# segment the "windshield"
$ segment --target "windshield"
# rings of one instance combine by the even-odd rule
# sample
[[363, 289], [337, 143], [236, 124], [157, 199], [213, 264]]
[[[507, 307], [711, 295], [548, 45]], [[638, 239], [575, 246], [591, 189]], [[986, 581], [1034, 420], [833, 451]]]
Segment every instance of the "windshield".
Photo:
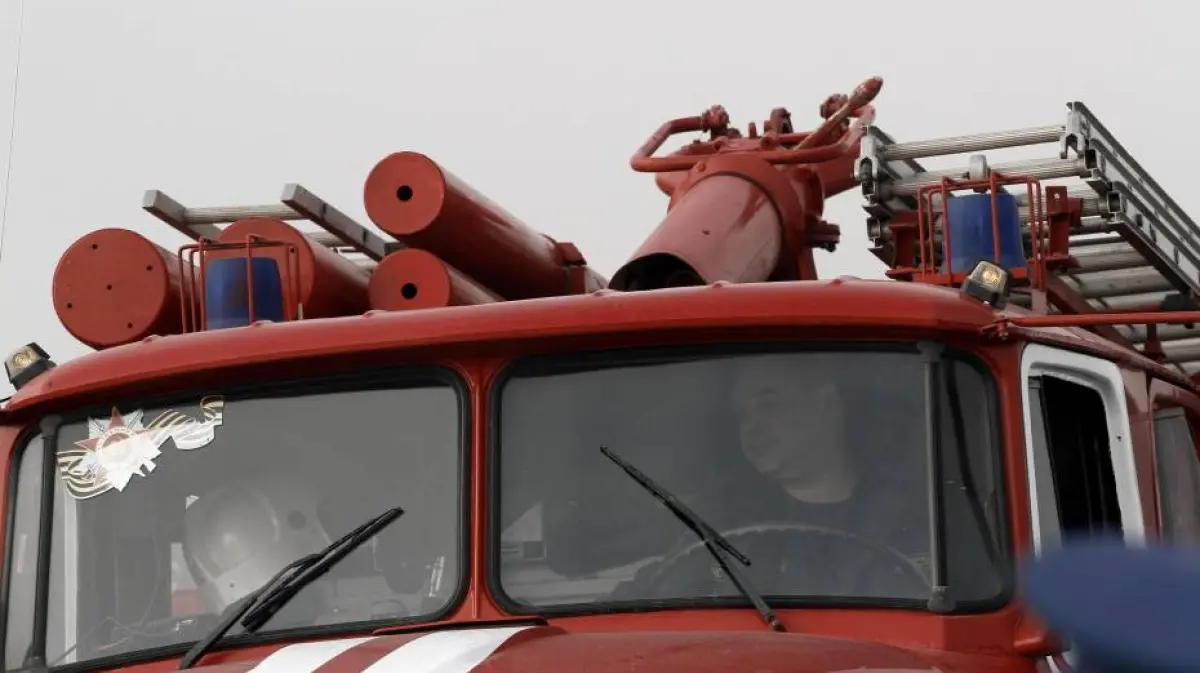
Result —
[[[56, 465], [51, 463], [54, 493], [47, 562], [45, 660], [53, 666], [181, 644], [202, 638], [226, 609], [295, 559], [316, 551], [388, 508], [399, 506], [406, 513], [294, 596], [254, 637], [285, 629], [327, 628], [363, 621], [432, 618], [445, 611], [460, 591], [464, 495], [465, 397], [449, 378], [403, 376], [385, 385], [332, 391], [333, 384], [288, 387], [285, 392], [205, 393], [147, 406], [124, 402], [65, 419], [58, 429]], [[46, 436], [50, 428], [26, 442], [17, 467], [17, 504], [10, 547], [5, 662], [9, 670], [19, 667], [36, 635], [39, 523]]]
[[[926, 363], [914, 344], [910, 349], [714, 353], [663, 357], [623, 355], [528, 360], [513, 369], [498, 390], [499, 589], [510, 609], [546, 613], [631, 608], [653, 600], [657, 605], [747, 602], [693, 532], [600, 450], [613, 451], [681, 500], [752, 562], [745, 570], [754, 587], [776, 607], [807, 602], [925, 607], [930, 595], [931, 522]], [[939, 522], [946, 551], [944, 572], [957, 610], [993, 606], [1006, 597], [1004, 508], [991, 379], [974, 361], [958, 358], [945, 363], [940, 406], [943, 517]]]

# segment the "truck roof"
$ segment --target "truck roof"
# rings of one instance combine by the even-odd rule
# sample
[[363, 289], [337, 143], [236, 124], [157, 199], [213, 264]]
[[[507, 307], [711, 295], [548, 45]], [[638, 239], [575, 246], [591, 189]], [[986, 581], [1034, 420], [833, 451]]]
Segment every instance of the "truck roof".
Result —
[[[216, 330], [147, 338], [134, 343], [95, 352], [52, 369], [12, 396], [8, 412], [119, 386], [145, 384], [164, 376], [183, 373], [203, 374], [250, 363], [281, 362], [400, 349], [502, 348], [506, 343], [605, 335], [605, 347], [620, 347], [647, 340], [647, 335], [684, 331], [732, 333], [742, 328], [813, 326], [832, 330], [879, 327], [880, 337], [903, 332], [933, 331], [970, 337], [1002, 318], [1027, 316], [1031, 312], [1013, 304], [999, 311], [954, 289], [930, 284], [840, 277], [834, 279], [772, 283], [723, 283], [631, 293], [603, 290], [587, 294], [415, 311], [370, 311], [360, 316], [257, 324], [250, 329]], [[1062, 341], [1188, 382], [1165, 367], [1080, 327], [1048, 327], [1023, 330], [1024, 339]]]

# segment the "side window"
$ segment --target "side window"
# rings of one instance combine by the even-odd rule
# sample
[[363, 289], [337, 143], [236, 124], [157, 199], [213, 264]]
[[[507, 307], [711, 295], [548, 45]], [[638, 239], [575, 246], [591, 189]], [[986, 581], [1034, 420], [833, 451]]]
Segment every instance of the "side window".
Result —
[[1095, 389], [1051, 376], [1042, 376], [1031, 380], [1029, 384], [1040, 389], [1041, 431], [1045, 445], [1045, 458], [1057, 512], [1057, 526], [1061, 536], [1120, 534], [1122, 530], [1121, 512], [1116, 489], [1106, 413], [1102, 397]]
[[13, 514], [8, 563], [8, 576], [3, 579], [7, 586], [7, 599], [5, 621], [4, 670], [16, 670], [21, 668], [32, 637], [33, 613], [36, 583], [40, 503], [41, 490], [40, 485], [44, 454], [39, 436], [29, 442], [21, 453], [17, 469], [15, 509]]
[[1186, 415], [1182, 409], [1173, 408], [1157, 411], [1154, 420], [1155, 454], [1159, 487], [1159, 504], [1161, 520], [1161, 537], [1168, 543], [1200, 544], [1200, 461], [1197, 457], [1195, 440]]
[[1026, 460], [1035, 553], [1058, 546], [1065, 537], [1120, 535], [1129, 545], [1142, 545], [1146, 534], [1136, 466], [1130, 441], [1131, 431], [1123, 374], [1115, 362], [1042, 344], [1028, 344], [1022, 354], [1022, 377], [1025, 389]]

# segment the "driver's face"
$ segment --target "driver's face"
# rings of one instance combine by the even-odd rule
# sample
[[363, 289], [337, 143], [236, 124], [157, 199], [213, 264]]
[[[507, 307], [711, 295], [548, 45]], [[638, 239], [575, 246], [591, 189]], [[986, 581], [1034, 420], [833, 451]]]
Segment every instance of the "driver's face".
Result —
[[796, 479], [819, 472], [843, 451], [842, 410], [834, 381], [823, 372], [811, 372], [808, 365], [796, 363], [795, 356], [766, 356], [741, 365], [735, 375], [733, 385], [734, 407], [738, 417], [741, 446], [745, 455], [762, 474], [779, 479]]

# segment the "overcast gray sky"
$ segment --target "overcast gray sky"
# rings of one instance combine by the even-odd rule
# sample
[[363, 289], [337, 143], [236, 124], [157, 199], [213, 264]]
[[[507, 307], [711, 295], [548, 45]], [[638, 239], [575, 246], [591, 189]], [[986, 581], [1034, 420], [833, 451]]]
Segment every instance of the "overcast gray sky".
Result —
[[[790, 108], [797, 127], [810, 128], [821, 100], [877, 74], [886, 80], [877, 105], [879, 126], [902, 140], [1059, 123], [1067, 100], [1082, 99], [1194, 218], [1200, 206], [1189, 164], [1197, 144], [1190, 132], [1199, 113], [1195, 11], [1182, 2], [929, 2], [672, 1], [560, 2], [457, 0], [373, 2], [118, 1], [0, 0], [0, 193], [8, 197], [0, 257], [0, 351], [37, 340], [60, 362], [88, 351], [61, 328], [51, 303], [50, 282], [59, 255], [84, 232], [101, 227], [134, 228], [172, 250], [185, 240], [139, 208], [143, 190], [159, 188], [190, 206], [272, 202], [286, 182], [299, 182], [366, 224], [361, 185], [374, 163], [390, 152], [409, 149], [427, 153], [535, 228], [577, 244], [595, 267], [610, 276], [658, 222], [667, 204], [651, 178], [628, 169], [629, 154], [663, 121], [722, 103], [740, 128], [780, 105]], [[837, 254], [818, 253], [820, 273], [880, 277], [883, 266], [869, 254], [858, 196], [850, 192], [829, 205], [827, 218], [843, 226], [843, 245]]]

